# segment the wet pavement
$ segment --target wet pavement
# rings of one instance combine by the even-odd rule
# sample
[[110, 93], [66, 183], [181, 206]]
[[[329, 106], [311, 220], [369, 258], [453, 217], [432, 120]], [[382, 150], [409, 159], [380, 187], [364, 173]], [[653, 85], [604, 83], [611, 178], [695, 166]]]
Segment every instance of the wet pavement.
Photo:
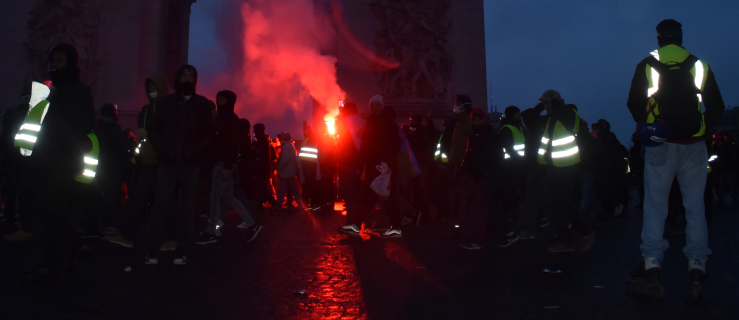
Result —
[[[708, 264], [709, 278], [702, 300], [692, 301], [686, 260], [681, 252], [685, 236], [669, 229], [665, 234], [671, 245], [663, 264], [664, 299], [659, 300], [629, 295], [624, 292], [624, 281], [639, 259], [640, 212], [632, 210], [596, 229], [595, 246], [587, 253], [551, 254], [545, 248], [554, 241], [550, 227], [538, 229], [536, 239], [519, 241], [508, 248], [499, 248], [491, 243], [478, 251], [466, 251], [453, 240], [439, 236], [441, 225], [426, 222], [417, 230], [405, 230], [403, 239], [393, 240], [373, 239], [365, 241], [337, 234], [336, 230], [346, 219], [338, 212], [312, 212], [280, 211], [265, 214], [262, 233], [252, 243], [245, 243], [244, 231], [236, 228], [239, 218], [233, 214], [227, 217], [223, 236], [217, 245], [197, 246], [188, 256], [188, 266], [173, 266], [173, 252], [160, 253], [158, 266], [143, 265], [144, 253], [137, 249], [127, 249], [96, 239], [85, 240], [95, 253], [76, 275], [62, 277], [54, 284], [20, 284], [16, 277], [39, 256], [39, 240], [21, 243], [0, 242], [0, 319], [683, 319], [736, 319], [739, 311], [739, 246], [739, 209], [722, 209], [717, 212], [710, 230], [710, 245], [713, 253]], [[546, 273], [543, 269], [558, 270], [562, 273]]]

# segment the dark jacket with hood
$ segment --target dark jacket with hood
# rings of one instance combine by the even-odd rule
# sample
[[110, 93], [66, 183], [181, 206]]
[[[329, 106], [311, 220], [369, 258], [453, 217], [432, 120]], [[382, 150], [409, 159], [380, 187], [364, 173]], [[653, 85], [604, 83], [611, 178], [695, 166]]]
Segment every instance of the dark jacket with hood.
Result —
[[31, 81], [25, 83], [22, 89], [21, 96], [22, 103], [18, 106], [6, 109], [2, 115], [2, 122], [3, 128], [0, 137], [0, 154], [2, 158], [2, 167], [0, 170], [3, 174], [19, 174], [17, 171], [23, 157], [18, 147], [14, 147], [15, 137], [23, 123], [29, 108], [29, 101], [31, 93]]
[[[157, 155], [152, 145], [148, 136], [148, 131], [154, 119], [154, 115], [161, 99], [169, 94], [168, 82], [166, 76], [160, 73], [158, 73], [151, 76], [145, 80], [145, 91], [149, 104], [143, 106], [138, 115], [137, 127], [138, 126], [141, 138], [140, 156], [145, 165], [156, 164], [157, 162]], [[154, 83], [157, 89], [157, 94], [155, 98], [153, 98], [149, 95], [148, 88], [150, 83]]]
[[472, 127], [470, 115], [472, 109], [468, 108], [467, 110], [456, 113], [455, 116], [457, 120], [454, 130], [449, 158], [449, 162], [454, 167], [460, 166], [465, 156], [467, 147], [467, 141], [472, 132]]
[[54, 89], [48, 98], [50, 105], [37, 138], [31, 158], [34, 163], [34, 167], [50, 171], [65, 178], [73, 179], [76, 175], [82, 172], [84, 165], [82, 160], [85, 152], [89, 151], [90, 141], [87, 135], [92, 133], [95, 122], [95, 112], [90, 88], [79, 81], [79, 70], [77, 66], [78, 56], [76, 50], [70, 45], [62, 44], [53, 49], [52, 52], [63, 51], [67, 57], [67, 68], [50, 72]]
[[512, 125], [516, 127], [523, 132], [522, 123], [521, 121], [513, 118], [506, 117], [501, 120], [499, 134], [501, 143], [506, 152], [511, 156], [511, 160], [515, 161], [515, 163], [521, 163], [526, 160], [524, 160], [524, 156], [521, 156], [514, 148], [514, 138], [513, 133], [509, 128], [504, 126], [508, 125]]
[[371, 170], [373, 174], [376, 172], [375, 165], [379, 165], [384, 161], [394, 172], [396, 167], [398, 155], [401, 143], [398, 126], [395, 122], [395, 111], [391, 108], [385, 106], [379, 116], [371, 116], [362, 130], [363, 132], [362, 142], [359, 153], [360, 167], [364, 167], [368, 174]]
[[119, 183], [123, 173], [124, 166], [129, 163], [127, 140], [117, 120], [105, 115], [99, 115], [94, 131], [99, 140], [100, 144], [99, 164], [97, 170], [96, 180], [107, 180], [113, 182]]
[[236, 94], [230, 91], [222, 91], [217, 94], [217, 97], [221, 96], [225, 98], [227, 102], [224, 106], [217, 106], [218, 110], [214, 121], [217, 133], [214, 153], [215, 157], [215, 162], [223, 161], [226, 169], [230, 170], [237, 160], [239, 149], [238, 132], [239, 120], [238, 116], [234, 113], [235, 103], [237, 98]]
[[[551, 118], [556, 121], [560, 121], [566, 130], [573, 130], [576, 123], [576, 112], [572, 109], [565, 106], [563, 102], [552, 101], [556, 104], [552, 107], [552, 111], [542, 116], [541, 112], [545, 110], [544, 106], [540, 103], [536, 107], [524, 110], [521, 114], [524, 122], [526, 123], [530, 133], [526, 140], [526, 149], [531, 150], [536, 152], [527, 152], [525, 157], [528, 165], [536, 165], [538, 153], [543, 135], [548, 123]], [[549, 134], [551, 137], [556, 122], [553, 121], [549, 127]], [[547, 159], [548, 164], [552, 163], [551, 159]]]
[[215, 128], [213, 122], [212, 112], [215, 108], [214, 103], [208, 99], [193, 92], [189, 99], [184, 96], [180, 79], [185, 69], [193, 70], [197, 82], [197, 72], [193, 66], [185, 65], [179, 68], [175, 76], [175, 92], [161, 99], [148, 133], [155, 150], [158, 154], [159, 163], [166, 164], [181, 164], [200, 165], [204, 160], [209, 147], [215, 137]]
[[[480, 132], [473, 132], [468, 139], [465, 157], [462, 163], [462, 169], [471, 176], [473, 180], [478, 181], [489, 178], [493, 178], [499, 174], [500, 165], [503, 160], [503, 151], [499, 136], [495, 129], [486, 120], [484, 126]], [[481, 109], [477, 108], [474, 112], [486, 117], [484, 113]]]

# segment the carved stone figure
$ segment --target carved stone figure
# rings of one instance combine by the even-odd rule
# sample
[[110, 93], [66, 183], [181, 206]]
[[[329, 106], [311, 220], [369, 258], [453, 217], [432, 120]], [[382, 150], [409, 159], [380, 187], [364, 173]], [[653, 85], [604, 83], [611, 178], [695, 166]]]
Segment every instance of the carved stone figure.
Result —
[[98, 33], [100, 18], [99, 8], [96, 0], [41, 0], [30, 11], [31, 18], [28, 22], [28, 39], [26, 46], [31, 67], [31, 77], [35, 80], [48, 79], [48, 57], [52, 48], [61, 43], [69, 43], [75, 47], [79, 55], [79, 67], [81, 71], [81, 78], [83, 82], [91, 87], [94, 93], [97, 84], [100, 62], [98, 57], [99, 37]]
[[[451, 58], [446, 49], [447, 37], [451, 24], [446, 12], [451, 4], [451, 0], [380, 0], [370, 4], [373, 13], [380, 23], [373, 42], [379, 61], [373, 61], [370, 67], [375, 73], [379, 85], [384, 91], [384, 96], [392, 98], [411, 98], [438, 99], [445, 96], [451, 72]], [[380, 60], [400, 63], [399, 68], [389, 69]]]

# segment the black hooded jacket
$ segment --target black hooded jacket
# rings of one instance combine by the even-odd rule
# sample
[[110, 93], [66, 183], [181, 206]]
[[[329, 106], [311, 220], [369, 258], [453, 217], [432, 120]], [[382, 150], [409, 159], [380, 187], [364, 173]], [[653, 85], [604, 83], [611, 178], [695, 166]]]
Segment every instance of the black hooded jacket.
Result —
[[79, 81], [78, 57], [76, 50], [70, 45], [62, 44], [53, 49], [52, 53], [62, 50], [67, 56], [67, 68], [53, 71], [51, 75], [54, 89], [49, 98], [50, 105], [37, 138], [31, 158], [36, 168], [44, 168], [66, 178], [72, 178], [83, 171], [83, 156], [90, 144], [87, 135], [91, 133], [95, 124], [95, 112], [90, 88]]
[[237, 98], [236, 94], [230, 91], [222, 91], [217, 94], [217, 97], [221, 96], [225, 98], [227, 102], [224, 106], [217, 106], [218, 112], [215, 118], [215, 125], [217, 133], [214, 153], [216, 162], [224, 161], [224, 168], [228, 169], [232, 167], [237, 160], [239, 151], [239, 145], [238, 136], [239, 118], [234, 112], [235, 103]]
[[396, 165], [401, 143], [399, 128], [395, 121], [395, 113], [391, 108], [385, 107], [380, 115], [376, 117], [373, 116], [369, 118], [363, 130], [363, 137], [359, 152], [360, 166], [366, 165], [365, 170], [369, 171], [374, 169], [374, 165], [379, 165], [384, 161], [394, 172]]
[[185, 65], [179, 68], [175, 76], [175, 93], [168, 95], [160, 100], [159, 109], [155, 114], [149, 130], [149, 136], [155, 149], [158, 153], [159, 163], [166, 164], [181, 164], [200, 165], [204, 160], [209, 146], [215, 138], [215, 129], [211, 110], [215, 109], [215, 104], [208, 99], [195, 93], [187, 100], [180, 90], [180, 78], [186, 67], [195, 70], [193, 66]]

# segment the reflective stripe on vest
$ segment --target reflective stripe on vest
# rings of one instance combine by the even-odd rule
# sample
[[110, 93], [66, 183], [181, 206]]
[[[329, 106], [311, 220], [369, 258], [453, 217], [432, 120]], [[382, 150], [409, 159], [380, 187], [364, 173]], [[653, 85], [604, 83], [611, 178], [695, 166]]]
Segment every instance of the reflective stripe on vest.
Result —
[[43, 100], [33, 107], [26, 116], [23, 123], [15, 137], [14, 146], [20, 148], [20, 151], [23, 156], [30, 156], [41, 129], [41, 124], [50, 104], [48, 100]]
[[574, 133], [579, 131], [579, 127], [580, 119], [578, 114], [575, 110], [575, 125], [572, 132], [568, 131], [560, 121], [556, 121], [552, 135], [552, 137], [549, 137], [549, 127], [551, 122], [551, 118], [548, 120], [541, 143], [537, 158], [537, 163], [544, 165], [548, 164], [546, 154], [551, 153], [552, 164], [556, 167], [566, 167], [574, 165], [580, 162], [580, 156]]
[[[512, 131], [513, 141], [513, 147], [516, 152], [521, 156], [525, 156], [525, 138], [523, 132], [517, 127], [513, 125], [504, 125], [503, 128], [507, 128]], [[503, 151], [505, 160], [512, 157], [506, 152], [504, 147]]]
[[[659, 116], [659, 110], [658, 105], [653, 96], [659, 89], [659, 72], [648, 64], [646, 66], [646, 74], [648, 82], [648, 88], [647, 95], [649, 98], [647, 108], [647, 123], [655, 123], [655, 116]], [[679, 46], [669, 45], [649, 53], [661, 62], [667, 64], [671, 62], [679, 63], [685, 60], [690, 54]], [[696, 88], [703, 92], [708, 74], [709, 65], [699, 60], [698, 60], [689, 72], [693, 75]], [[698, 137], [703, 136], [706, 130], [704, 117], [701, 118], [701, 129], [693, 136]], [[702, 94], [698, 93], [698, 110], [701, 111]]]
[[448, 156], [444, 153], [442, 153], [441, 148], [441, 141], [443, 137], [443, 133], [437, 144], [437, 148], [434, 155], [434, 161], [441, 159], [442, 163], [448, 163], [449, 161]]
[[301, 144], [300, 152], [299, 152], [298, 156], [300, 160], [313, 162], [317, 162], [318, 156], [318, 152], [317, 148], [312, 147], [308, 147], [307, 144], [310, 138], [306, 138]]
[[78, 174], [75, 178], [75, 180], [82, 183], [89, 184], [95, 179], [99, 156], [100, 149], [99, 142], [97, 136], [93, 133], [86, 135], [92, 143], [92, 150], [84, 155], [83, 160], [84, 164], [84, 168], [82, 173]]

